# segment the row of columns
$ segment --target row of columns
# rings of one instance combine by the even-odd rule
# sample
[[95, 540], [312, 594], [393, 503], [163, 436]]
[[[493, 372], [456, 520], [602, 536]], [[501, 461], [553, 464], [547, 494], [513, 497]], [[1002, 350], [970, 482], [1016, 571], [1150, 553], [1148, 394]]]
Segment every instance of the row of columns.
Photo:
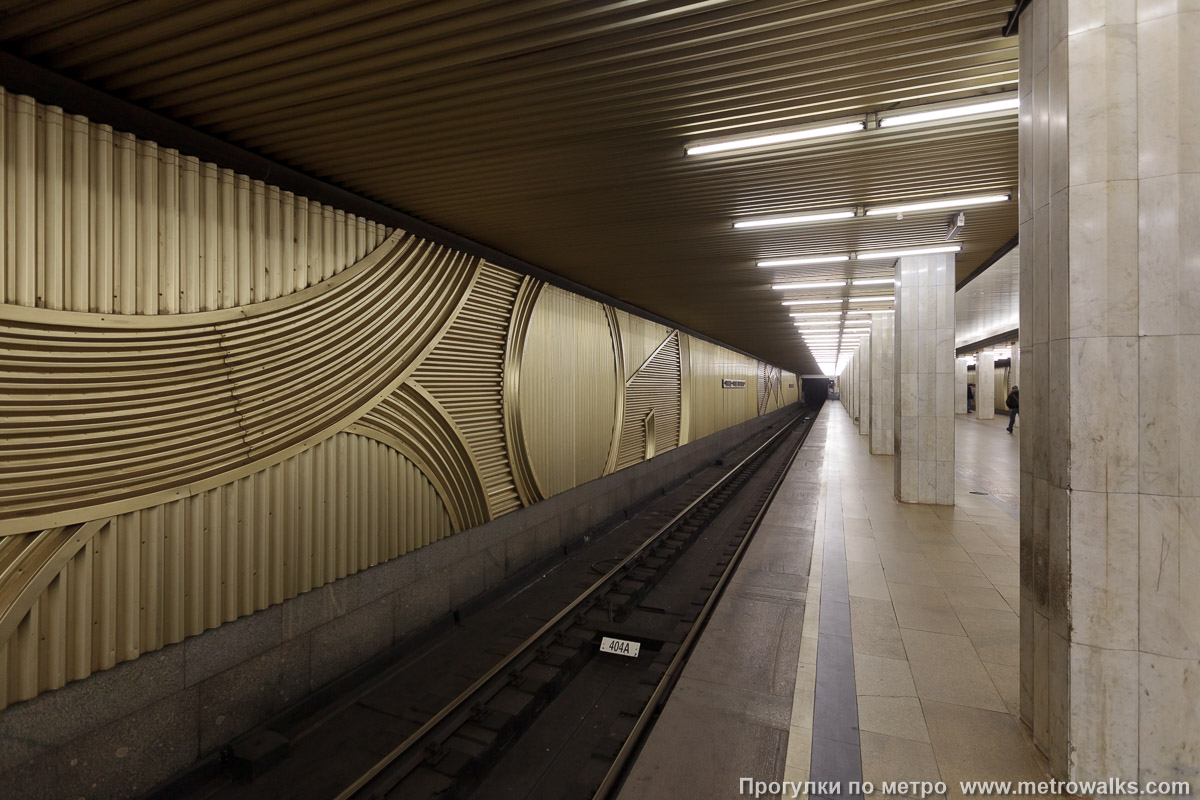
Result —
[[[994, 351], [980, 351], [973, 354], [976, 360], [975, 381], [975, 411], [977, 419], [984, 420], [994, 419], [996, 410], [995, 355]], [[956, 357], [955, 364], [955, 414], [968, 414], [968, 386], [970, 382], [969, 365], [970, 357]], [[1008, 385], [1001, 387], [1001, 394], [1006, 396], [1011, 389], [1019, 386], [1019, 342], [1012, 347], [1007, 376]], [[1020, 421], [1019, 415], [1013, 427], [1019, 427]]]
[[951, 505], [954, 497], [954, 307], [955, 273], [952, 253], [902, 257], [896, 262], [895, 312], [872, 314], [870, 333], [862, 337], [838, 379], [843, 402], [862, 435], [868, 435], [872, 454], [894, 455], [894, 489], [896, 497], [903, 502]]
[[[1025, 400], [1020, 466], [1020, 712], [1056, 778], [1072, 780], [1200, 781], [1200, 473], [1200, 423], [1187, 400], [1200, 392], [1200, 225], [1200, 124], [1200, 8], [1173, 0], [1106, 3], [1089, 0], [1030, 0], [1020, 12], [1019, 218], [1021, 247], [1020, 348], [1012, 353]], [[872, 452], [884, 452], [886, 423], [892, 420], [896, 497], [905, 502], [953, 502], [954, 412], [964, 413], [966, 365], [953, 359], [953, 257], [900, 258], [896, 271], [897, 304], [890, 349], [873, 323], [870, 345], [854, 362], [870, 376], [864, 418], [860, 386], [844, 370], [841, 385], [853, 384], [853, 416], [870, 427]], [[980, 419], [992, 414], [990, 358], [984, 354], [977, 367]]]

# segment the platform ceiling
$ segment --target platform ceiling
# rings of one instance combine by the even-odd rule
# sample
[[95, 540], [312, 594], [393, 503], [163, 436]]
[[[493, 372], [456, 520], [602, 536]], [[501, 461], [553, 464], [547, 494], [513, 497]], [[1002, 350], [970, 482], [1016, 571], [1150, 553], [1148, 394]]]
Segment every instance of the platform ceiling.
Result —
[[0, 0], [0, 47], [34, 62], [651, 311], [792, 370], [817, 371], [756, 258], [943, 241], [948, 227], [945, 213], [847, 220], [785, 229], [734, 231], [733, 218], [965, 193], [1011, 190], [1014, 201], [971, 211], [956, 266], [961, 279], [1016, 234], [1017, 116], [861, 135], [717, 156], [684, 156], [686, 143], [1016, 88], [1017, 40], [1000, 35], [1015, 4], [1012, 0], [644, 1], [543, 0], [403, 2], [395, 0]]

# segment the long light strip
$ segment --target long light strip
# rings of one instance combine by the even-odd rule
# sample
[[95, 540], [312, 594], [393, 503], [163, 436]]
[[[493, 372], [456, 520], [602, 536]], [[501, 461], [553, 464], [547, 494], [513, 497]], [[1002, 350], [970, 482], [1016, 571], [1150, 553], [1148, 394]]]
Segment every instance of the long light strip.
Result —
[[857, 214], [852, 210], [824, 212], [737, 221], [733, 223], [733, 228], [740, 229], [794, 225], [841, 219], [853, 218]]
[[845, 254], [837, 255], [766, 260], [757, 262], [757, 267], [777, 267], [800, 266], [804, 265], [843, 262], [850, 260], [850, 256]]
[[799, 312], [791, 313], [790, 316], [795, 317], [830, 316], [838, 316], [844, 313], [847, 315], [868, 315], [874, 312], [866, 311], [850, 310], [852, 311], [821, 311]]
[[792, 300], [788, 301], [783, 301], [782, 305], [786, 306], [805, 305], [828, 304], [841, 304], [844, 298], [842, 297], [834, 297], [836, 298], [820, 299]]
[[859, 251], [856, 255], [857, 260], [887, 259], [908, 256], [959, 252], [962, 248], [961, 244], [890, 250], [866, 251]]
[[778, 133], [741, 139], [687, 147], [685, 151], [687, 155], [698, 155], [707, 153], [722, 152], [825, 137], [861, 131], [865, 128], [865, 121], [860, 120], [850, 122], [795, 129]]
[[[686, 155], [697, 155], [733, 151], [860, 132], [866, 129], [866, 115], [861, 119], [831, 124], [819, 123], [769, 134], [699, 144], [685, 147]], [[953, 105], [921, 111], [898, 112], [889, 116], [884, 113], [879, 115], [878, 128], [900, 127], [907, 125], [1018, 109], [1019, 100], [1010, 94], [1006, 94], [996, 99], [962, 105]]]
[[846, 285], [846, 281], [842, 280], [840, 281], [810, 282], [800, 283], [794, 283], [772, 284], [773, 289], [783, 290], [823, 288], [841, 287]]
[[851, 282], [856, 286], [867, 285], [895, 284], [895, 279], [893, 278], [880, 278], [876, 279], [858, 279]]
[[[823, 329], [813, 329], [797, 327], [797, 332], [802, 335], [806, 335], [814, 333], [826, 333], [830, 331]], [[848, 331], [864, 331], [869, 329], [863, 328], [850, 327], [843, 330]]]
[[1017, 98], [1013, 97], [988, 102], [929, 110], [880, 118], [878, 124], [880, 128], [896, 127], [906, 125], [989, 113], [1008, 110], [1014, 110], [1018, 108], [1019, 102]]
[[886, 295], [882, 296], [849, 297], [847, 298], [851, 303], [860, 302], [892, 302], [895, 298], [891, 295]]
[[979, 195], [894, 205], [867, 208], [865, 216], [895, 215], [915, 212], [965, 207], [1005, 202], [1011, 199], [1011, 193]]
[[[873, 251], [869, 250], [858, 251], [852, 254], [853, 260], [869, 260], [887, 258], [893, 258], [905, 255], [916, 255], [958, 252], [962, 249], [962, 244], [953, 244], [911, 248]], [[830, 282], [784, 283], [772, 284], [773, 289], [783, 291], [794, 289], [813, 288], [844, 285], [845, 281]], [[853, 285], [866, 285], [870, 283], [885, 283], [894, 282], [894, 279], [889, 279], [854, 280]], [[783, 262], [758, 262], [760, 267], [769, 263], [774, 264]], [[852, 256], [842, 256], [837, 260], [849, 260]]]

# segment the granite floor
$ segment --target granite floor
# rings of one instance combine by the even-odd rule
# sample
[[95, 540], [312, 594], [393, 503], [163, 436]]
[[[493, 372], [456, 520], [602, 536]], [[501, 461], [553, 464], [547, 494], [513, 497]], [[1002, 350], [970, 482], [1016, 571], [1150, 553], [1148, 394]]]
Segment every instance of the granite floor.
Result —
[[[893, 496], [893, 457], [869, 455], [868, 437], [860, 435], [840, 403], [827, 403], [822, 413], [827, 423], [826, 455], [796, 686], [784, 779], [794, 781], [833, 780], [855, 771], [820, 745], [826, 735], [837, 737], [850, 719], [856, 726], [862, 779], [874, 782], [905, 780], [945, 781], [949, 797], [962, 797], [959, 780], [1045, 780], [1049, 773], [1018, 718], [1018, 595], [1019, 433], [1006, 432], [1007, 420], [980, 421], [966, 415], [957, 417], [955, 506], [901, 505]], [[822, 672], [821, 654], [830, 651], [826, 619], [842, 616], [839, 592], [824, 590], [844, 572], [853, 664]], [[856, 708], [843, 710], [840, 720], [823, 719], [820, 712], [826, 679], [846, 683], [848, 672]]]

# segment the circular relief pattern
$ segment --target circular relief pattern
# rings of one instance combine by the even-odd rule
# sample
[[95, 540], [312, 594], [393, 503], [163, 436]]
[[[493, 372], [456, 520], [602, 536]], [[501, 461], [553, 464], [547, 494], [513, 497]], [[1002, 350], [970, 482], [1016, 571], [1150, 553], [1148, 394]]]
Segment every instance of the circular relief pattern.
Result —
[[520, 366], [519, 385], [519, 417], [529, 461], [542, 496], [549, 496], [602, 476], [609, 458], [617, 413], [618, 385], [617, 362], [610, 325], [603, 305], [548, 285], [540, 293], [530, 319]]

